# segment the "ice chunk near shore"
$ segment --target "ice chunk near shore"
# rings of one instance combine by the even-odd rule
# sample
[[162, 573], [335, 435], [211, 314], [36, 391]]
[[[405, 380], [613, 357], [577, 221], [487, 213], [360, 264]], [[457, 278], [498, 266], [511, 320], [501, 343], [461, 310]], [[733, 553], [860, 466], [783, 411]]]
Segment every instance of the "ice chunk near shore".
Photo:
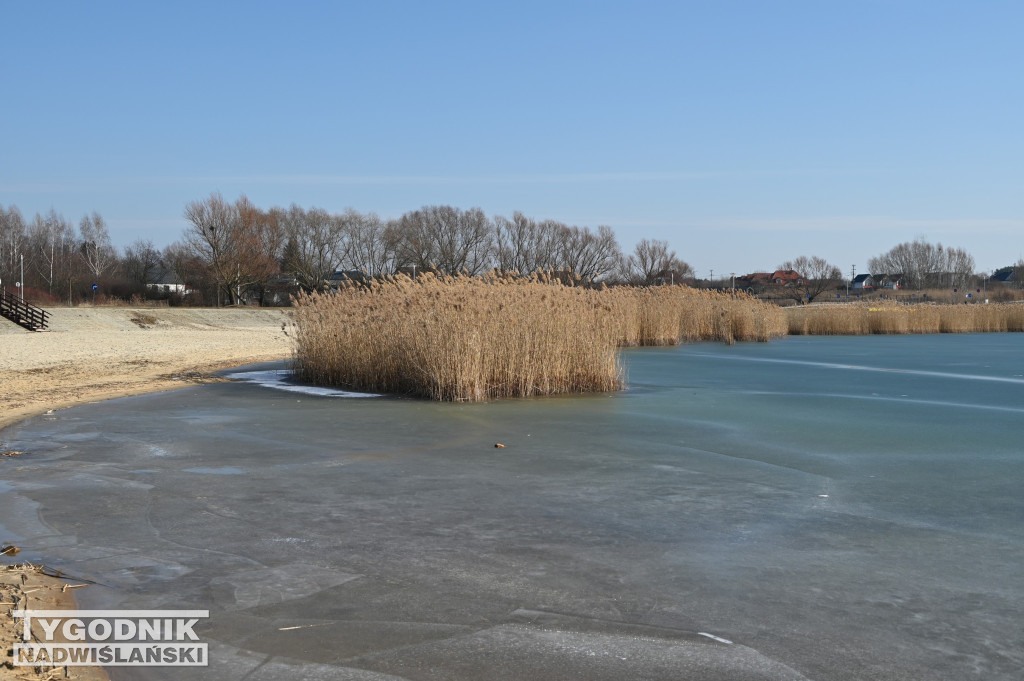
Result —
[[298, 384], [293, 382], [294, 372], [290, 370], [260, 370], [225, 374], [227, 378], [256, 384], [265, 387], [292, 392], [327, 397], [348, 397], [352, 398], [379, 397], [378, 394], [354, 392], [331, 388]]

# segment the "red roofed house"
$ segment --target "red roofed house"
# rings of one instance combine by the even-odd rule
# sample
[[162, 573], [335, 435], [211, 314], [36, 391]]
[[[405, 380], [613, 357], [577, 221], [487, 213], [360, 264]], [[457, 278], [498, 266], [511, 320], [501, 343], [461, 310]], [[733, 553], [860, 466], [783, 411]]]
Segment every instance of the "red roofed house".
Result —
[[804, 279], [794, 270], [776, 270], [772, 276], [772, 284], [778, 286], [796, 286], [804, 283]]
[[749, 289], [758, 289], [770, 287], [790, 287], [800, 285], [804, 283], [804, 279], [795, 270], [777, 270], [773, 273], [765, 272], [757, 272], [736, 278], [736, 283], [737, 287]]

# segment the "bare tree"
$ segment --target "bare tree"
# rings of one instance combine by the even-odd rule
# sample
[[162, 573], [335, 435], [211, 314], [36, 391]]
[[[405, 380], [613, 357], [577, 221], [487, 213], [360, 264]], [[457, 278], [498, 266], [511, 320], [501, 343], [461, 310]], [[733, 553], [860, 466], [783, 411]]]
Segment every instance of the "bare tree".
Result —
[[628, 256], [621, 258], [618, 275], [621, 281], [632, 285], [645, 286], [661, 284], [681, 284], [684, 278], [692, 277], [693, 271], [689, 265], [677, 257], [675, 251], [670, 251], [668, 241], [642, 239], [635, 247], [634, 252]]
[[566, 226], [553, 221], [539, 222], [516, 211], [510, 219], [500, 216], [494, 217], [495, 233], [495, 266], [502, 271], [515, 271], [525, 274], [558, 266], [557, 255], [561, 231]]
[[138, 239], [125, 247], [122, 262], [122, 267], [124, 274], [131, 282], [144, 286], [152, 282], [153, 276], [160, 266], [161, 262], [160, 252], [156, 250], [152, 241], [148, 239]]
[[827, 290], [834, 288], [842, 281], [842, 275], [840, 269], [836, 266], [817, 256], [801, 256], [793, 260], [784, 262], [777, 269], [794, 271], [799, 274], [801, 283], [795, 285], [794, 290], [801, 293], [801, 302], [811, 302]]
[[889, 251], [869, 260], [868, 267], [875, 275], [901, 275], [904, 285], [916, 288], [947, 286], [958, 287], [967, 285], [973, 275], [974, 259], [964, 249], [954, 248], [945, 248], [941, 243], [933, 245], [920, 237], [911, 242], [905, 242], [894, 247]]
[[329, 276], [342, 265], [347, 256], [348, 242], [344, 221], [338, 216], [332, 215], [323, 209], [313, 208], [307, 211], [293, 203], [289, 210], [276, 212], [285, 232], [288, 254], [284, 263], [289, 273], [294, 275], [300, 287], [307, 291], [318, 291], [325, 290]]
[[492, 266], [493, 225], [480, 208], [473, 208], [465, 211], [449, 206], [427, 206], [422, 209], [405, 214], [391, 227], [395, 231], [399, 264], [403, 266], [415, 266], [421, 269], [436, 269], [444, 273], [478, 275]]
[[83, 216], [79, 224], [79, 232], [80, 236], [79, 251], [87, 272], [96, 282], [107, 273], [117, 264], [117, 253], [112, 245], [106, 225], [99, 213], [94, 212], [90, 215]]
[[386, 224], [375, 213], [361, 214], [352, 209], [348, 209], [341, 218], [344, 231], [348, 242], [347, 263], [351, 269], [363, 272], [372, 277], [395, 272], [396, 242], [393, 232], [389, 231]]
[[196, 255], [205, 262], [213, 273], [219, 289], [233, 305], [239, 303], [244, 287], [255, 286], [262, 291], [268, 279], [279, 270], [278, 259], [284, 242], [283, 231], [275, 215], [260, 211], [243, 195], [233, 204], [226, 202], [219, 193], [215, 193], [205, 200], [190, 202], [186, 207], [184, 215], [191, 225], [185, 232], [185, 241]]
[[528, 273], [535, 269], [535, 259], [532, 247], [532, 243], [537, 230], [537, 222], [516, 211], [511, 220], [502, 216], [495, 216], [494, 220], [495, 230], [495, 266], [502, 271], [513, 271], [523, 273]]
[[50, 294], [62, 294], [74, 279], [76, 274], [74, 264], [76, 248], [76, 241], [72, 227], [63, 216], [51, 209], [45, 217], [37, 214], [29, 227], [28, 234], [31, 268]]
[[1012, 267], [1013, 269], [1012, 280], [1016, 288], [1024, 288], [1024, 258], [1020, 258]]
[[537, 237], [533, 243], [535, 263], [535, 270], [545, 269], [549, 270], [556, 269], [560, 266], [559, 262], [563, 235], [568, 226], [561, 222], [553, 220], [545, 220], [537, 223]]
[[194, 254], [208, 266], [214, 274], [219, 290], [227, 294], [229, 300], [234, 302], [240, 279], [240, 251], [236, 209], [218, 193], [213, 193], [207, 200], [190, 202], [186, 207], [184, 215], [191, 224], [185, 235], [185, 242]]
[[189, 290], [200, 289], [210, 278], [208, 265], [202, 259], [196, 255], [195, 250], [188, 244], [182, 241], [177, 241], [165, 247], [161, 255], [161, 264], [173, 274]]
[[571, 270], [575, 275], [584, 279], [595, 279], [613, 273], [621, 257], [621, 251], [612, 228], [607, 226], [598, 226], [596, 235], [585, 227], [563, 227], [559, 231], [558, 251], [556, 256], [559, 269]]
[[26, 228], [22, 215], [16, 206], [12, 205], [5, 209], [0, 204], [0, 280], [5, 286], [12, 287], [15, 282], [20, 280], [21, 276], [20, 262], [26, 248]]
[[241, 287], [257, 291], [259, 303], [263, 304], [271, 279], [280, 273], [279, 263], [285, 237], [283, 226], [278, 220], [278, 214], [259, 210], [244, 194], [234, 203], [237, 211], [240, 251], [248, 266], [241, 269], [242, 275]]
[[944, 254], [943, 273], [948, 274], [949, 280], [947, 285], [959, 288], [969, 287], [974, 279], [975, 262], [973, 257], [964, 250], [957, 248], [946, 248]]

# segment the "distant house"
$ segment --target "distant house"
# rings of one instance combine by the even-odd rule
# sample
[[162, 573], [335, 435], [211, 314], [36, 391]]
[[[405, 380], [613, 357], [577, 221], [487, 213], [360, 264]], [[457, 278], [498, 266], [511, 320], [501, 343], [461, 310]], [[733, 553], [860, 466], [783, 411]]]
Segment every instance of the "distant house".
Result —
[[146, 284], [146, 288], [153, 292], [166, 294], [177, 293], [184, 295], [188, 294], [189, 290], [186, 284], [179, 279], [171, 270], [163, 268], [156, 269], [152, 276], [152, 282]]
[[297, 278], [294, 274], [281, 274], [274, 277], [270, 278], [263, 290], [260, 300], [261, 304], [267, 306], [290, 306], [292, 295], [298, 292], [299, 288]]
[[368, 282], [371, 278], [366, 273], [361, 270], [337, 270], [328, 277], [327, 282], [328, 287], [335, 290], [340, 288], [347, 283], [351, 282], [360, 284]]
[[735, 278], [736, 287], [756, 292], [771, 287], [790, 287], [802, 285], [806, 282], [801, 275], [793, 270], [777, 270], [773, 272], [756, 272]]
[[873, 275], [876, 288], [884, 288], [894, 290], [902, 288], [904, 276], [902, 273], [896, 273], [894, 274], [879, 274]]
[[1015, 271], [1015, 267], [1004, 267], [993, 273], [989, 280], [994, 283], [1000, 283], [1006, 285], [1016, 282]]
[[851, 281], [851, 289], [856, 290], [871, 290], [875, 288], [874, 279], [871, 274], [859, 274]]
[[802, 285], [806, 282], [801, 275], [794, 270], [776, 270], [772, 276], [772, 284], [776, 286], [790, 287]]
[[742, 282], [745, 287], [758, 285], [765, 286], [772, 284], [772, 273], [764, 272], [756, 272], [737, 278], [737, 284]]

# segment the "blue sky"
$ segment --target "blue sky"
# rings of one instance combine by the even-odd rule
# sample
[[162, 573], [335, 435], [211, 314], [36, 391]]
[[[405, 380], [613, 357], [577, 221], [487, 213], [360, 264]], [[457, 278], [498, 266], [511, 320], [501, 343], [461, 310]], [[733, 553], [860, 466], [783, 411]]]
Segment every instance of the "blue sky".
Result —
[[184, 204], [218, 191], [231, 200], [244, 193], [260, 207], [297, 203], [340, 212], [349, 207], [391, 218], [429, 203], [481, 208], [490, 215], [523, 213], [586, 226], [611, 225], [627, 250], [643, 237], [665, 239], [702, 275], [769, 269], [798, 255], [820, 255], [847, 271], [866, 271], [867, 259], [916, 236], [969, 250], [983, 272], [1024, 257], [1024, 2], [870, 0], [663, 2], [280, 2], [18, 2], [0, 1], [0, 131], [0, 203], [17, 205], [27, 217], [54, 209], [75, 221], [93, 209], [104, 215], [119, 246], [143, 236], [162, 246], [182, 236]]

